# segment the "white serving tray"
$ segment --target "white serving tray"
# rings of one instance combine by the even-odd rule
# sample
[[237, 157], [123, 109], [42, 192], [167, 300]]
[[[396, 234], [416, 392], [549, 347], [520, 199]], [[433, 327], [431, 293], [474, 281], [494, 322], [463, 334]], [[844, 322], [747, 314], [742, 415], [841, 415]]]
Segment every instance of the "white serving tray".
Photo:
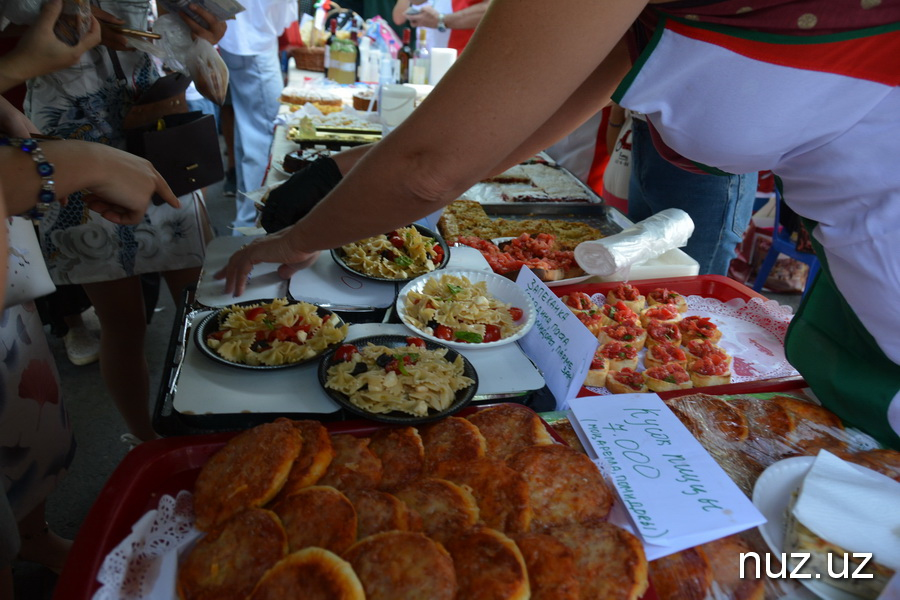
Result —
[[[297, 413], [330, 414], [341, 409], [322, 390], [317, 378], [318, 360], [293, 368], [274, 371], [252, 371], [220, 364], [203, 355], [196, 347], [193, 338], [193, 331], [189, 328], [186, 338], [183, 362], [173, 388], [173, 407], [178, 413], [193, 415], [215, 415], [245, 413]], [[517, 396], [543, 388], [545, 381], [538, 370], [516, 343], [492, 349], [460, 350], [476, 369], [480, 377], [475, 400]], [[347, 339], [386, 334], [414, 335], [405, 325], [393, 324], [367, 323], [350, 325]], [[203, 311], [187, 316], [191, 324], [200, 322], [210, 311]]]

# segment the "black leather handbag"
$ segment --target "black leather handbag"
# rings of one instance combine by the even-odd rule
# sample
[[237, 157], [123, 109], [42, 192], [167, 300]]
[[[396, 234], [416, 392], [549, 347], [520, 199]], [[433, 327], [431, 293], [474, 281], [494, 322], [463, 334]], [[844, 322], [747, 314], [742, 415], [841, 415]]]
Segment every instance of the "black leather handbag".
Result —
[[[129, 110], [123, 121], [127, 151], [149, 160], [164, 178], [176, 196], [181, 196], [224, 179], [225, 175], [215, 117], [198, 111], [189, 112], [185, 98], [185, 91], [191, 79], [180, 73], [173, 73], [160, 78], [145, 91], [141, 95]], [[114, 51], [110, 53], [117, 76], [123, 81], [124, 75]]]

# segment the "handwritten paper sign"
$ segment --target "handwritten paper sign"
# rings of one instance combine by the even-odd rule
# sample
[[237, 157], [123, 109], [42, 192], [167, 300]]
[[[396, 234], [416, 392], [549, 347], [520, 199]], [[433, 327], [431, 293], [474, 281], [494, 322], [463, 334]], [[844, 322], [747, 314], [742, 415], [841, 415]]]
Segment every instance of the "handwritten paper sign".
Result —
[[556, 295], [527, 268], [522, 268], [516, 282], [533, 301], [536, 309], [536, 323], [532, 330], [519, 342], [520, 346], [541, 371], [549, 389], [556, 399], [557, 410], [566, 410], [568, 401], [580, 390], [598, 344], [597, 338], [584, 326]]
[[602, 462], [609, 480], [615, 485], [620, 499], [630, 515], [633, 527], [643, 540], [649, 560], [751, 528], [767, 520], [678, 419], [655, 394], [626, 394], [617, 396], [582, 397], [571, 400], [570, 407], [576, 419], [581, 440]]

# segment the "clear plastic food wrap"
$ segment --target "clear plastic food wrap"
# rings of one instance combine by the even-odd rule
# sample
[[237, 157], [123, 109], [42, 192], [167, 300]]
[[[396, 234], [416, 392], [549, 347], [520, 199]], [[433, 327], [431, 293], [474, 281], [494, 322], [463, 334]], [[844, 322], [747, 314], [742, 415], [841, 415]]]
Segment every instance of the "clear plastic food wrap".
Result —
[[623, 272], [632, 266], [657, 257], [669, 250], [683, 246], [687, 243], [694, 229], [694, 224], [689, 215], [683, 210], [671, 208], [662, 211], [618, 233], [599, 240], [584, 242], [578, 245], [575, 250], [575, 259], [585, 272], [598, 276], [609, 276], [615, 273]]
[[[90, 30], [92, 19], [90, 4], [89, 0], [63, 0], [63, 5], [61, 13], [54, 27], [54, 32], [61, 41], [73, 46], [77, 45], [83, 36]], [[0, 29], [5, 28], [7, 22], [23, 25], [30, 25], [35, 22], [46, 0], [21, 0], [17, 2], [5, 2], [0, 8]]]

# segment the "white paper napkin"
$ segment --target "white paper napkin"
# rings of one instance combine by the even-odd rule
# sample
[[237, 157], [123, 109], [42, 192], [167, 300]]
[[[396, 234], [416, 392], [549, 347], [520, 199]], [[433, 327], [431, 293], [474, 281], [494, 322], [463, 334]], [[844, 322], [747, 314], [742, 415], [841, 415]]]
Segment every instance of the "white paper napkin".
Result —
[[859, 469], [823, 449], [819, 454], [803, 481], [800, 494], [792, 512], [800, 522], [818, 536], [851, 552], [874, 553], [874, 560], [894, 570], [900, 570], [900, 483], [874, 471]]

